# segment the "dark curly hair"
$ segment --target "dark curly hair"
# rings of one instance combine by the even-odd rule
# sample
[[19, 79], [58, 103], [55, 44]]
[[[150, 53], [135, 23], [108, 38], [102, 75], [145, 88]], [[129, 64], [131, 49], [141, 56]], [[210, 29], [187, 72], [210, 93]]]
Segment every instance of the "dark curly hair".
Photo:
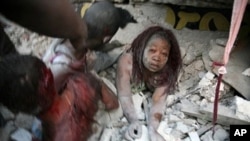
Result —
[[12, 55], [8, 55], [0, 60], [0, 103], [8, 107], [11, 111], [16, 113], [20, 111], [31, 114], [36, 114], [36, 109], [39, 105], [42, 108], [46, 108], [50, 106], [50, 105], [53, 100], [55, 94], [54, 87], [54, 82], [52, 74], [47, 68], [45, 64], [41, 60], [36, 57], [29, 55], [10, 54]]
[[[171, 30], [164, 28], [160, 26], [152, 26], [145, 30], [136, 37], [132, 43], [131, 48], [127, 51], [132, 52], [133, 60], [133, 64], [132, 75], [134, 79], [135, 83], [148, 82], [155, 87], [160, 86], [166, 85], [167, 87], [166, 92], [170, 93], [174, 91], [176, 87], [176, 84], [180, 70], [182, 66], [182, 62], [180, 48], [176, 38], [172, 32]], [[146, 69], [143, 64], [143, 54], [148, 42], [153, 35], [158, 35], [156, 36], [166, 40], [170, 45], [170, 51], [167, 63], [166, 64], [161, 71], [155, 74], [159, 76], [160, 80], [157, 84], [154, 84], [150, 83], [150, 78], [149, 78], [152, 74], [150, 75]]]

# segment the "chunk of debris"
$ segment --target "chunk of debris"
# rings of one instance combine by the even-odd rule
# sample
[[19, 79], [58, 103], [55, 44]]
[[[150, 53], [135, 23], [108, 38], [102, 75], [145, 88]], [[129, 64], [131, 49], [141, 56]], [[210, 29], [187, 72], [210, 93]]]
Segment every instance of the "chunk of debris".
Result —
[[22, 128], [17, 129], [11, 136], [11, 139], [15, 141], [32, 141], [32, 135], [26, 130]]
[[193, 131], [194, 132], [189, 132], [188, 134], [191, 141], [200, 141], [200, 140], [199, 136], [197, 132]]
[[176, 138], [172, 135], [166, 132], [167, 122], [168, 121], [161, 121], [161, 122], [157, 130], [158, 133], [167, 141], [181, 141], [181, 139], [177, 138]]
[[23, 113], [19, 113], [16, 115], [15, 124], [16, 126], [22, 128], [29, 130], [31, 129], [33, 124], [34, 118], [34, 116], [32, 115], [27, 114]]
[[241, 73], [246, 76], [250, 76], [250, 68], [248, 68]]
[[212, 135], [213, 133], [212, 129], [204, 134], [205, 135], [201, 136], [201, 140], [204, 141], [224, 141], [228, 139], [229, 139], [229, 135], [221, 126], [217, 125], [216, 125], [214, 129], [215, 129], [214, 136]]
[[250, 105], [250, 101], [244, 100], [243, 98], [236, 96], [235, 97], [236, 112], [236, 116], [240, 118], [241, 119], [250, 121], [250, 113], [249, 109]]

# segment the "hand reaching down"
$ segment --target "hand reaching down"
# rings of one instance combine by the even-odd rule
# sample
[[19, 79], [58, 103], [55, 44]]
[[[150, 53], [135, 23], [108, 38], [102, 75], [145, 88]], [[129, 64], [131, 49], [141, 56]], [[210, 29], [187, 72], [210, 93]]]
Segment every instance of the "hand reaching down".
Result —
[[129, 125], [125, 133], [124, 137], [126, 140], [133, 141], [136, 139], [137, 139], [141, 138], [142, 134], [142, 125], [137, 121], [138, 122], [134, 122]]
[[151, 126], [148, 127], [150, 141], [165, 141], [165, 139]]

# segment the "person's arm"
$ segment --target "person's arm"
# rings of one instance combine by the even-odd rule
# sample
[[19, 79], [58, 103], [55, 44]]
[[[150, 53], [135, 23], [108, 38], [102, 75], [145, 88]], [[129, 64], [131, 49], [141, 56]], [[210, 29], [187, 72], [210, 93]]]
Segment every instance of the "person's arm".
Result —
[[154, 92], [152, 98], [152, 106], [150, 110], [149, 117], [149, 125], [148, 125], [150, 137], [153, 139], [162, 140], [162, 141], [164, 140], [157, 132], [157, 130], [161, 121], [163, 114], [164, 116], [164, 111], [166, 107], [166, 103], [167, 95], [165, 92], [166, 87], [158, 87]]
[[117, 87], [118, 97], [120, 101], [123, 112], [123, 113], [130, 124], [129, 125], [124, 135], [124, 137], [128, 140], [134, 140], [140, 138], [142, 134], [142, 126], [139, 121], [136, 112], [132, 98], [131, 86], [130, 81], [132, 70], [132, 57], [130, 54], [126, 53], [119, 58], [117, 69], [116, 85]]
[[138, 120], [135, 109], [134, 104], [132, 100], [132, 94], [131, 89], [130, 78], [132, 67], [132, 57], [130, 54], [124, 53], [119, 59], [117, 69], [116, 85], [118, 94], [118, 98], [119, 98], [124, 115], [127, 119], [129, 123], [132, 123], [138, 121]]
[[7, 18], [26, 28], [35, 32], [49, 36], [61, 38], [68, 38], [77, 50], [81, 50], [85, 45], [85, 41], [87, 38], [87, 27], [85, 22], [81, 19], [80, 15], [75, 12], [72, 4], [67, 0], [2, 0], [0, 6], [0, 12]]

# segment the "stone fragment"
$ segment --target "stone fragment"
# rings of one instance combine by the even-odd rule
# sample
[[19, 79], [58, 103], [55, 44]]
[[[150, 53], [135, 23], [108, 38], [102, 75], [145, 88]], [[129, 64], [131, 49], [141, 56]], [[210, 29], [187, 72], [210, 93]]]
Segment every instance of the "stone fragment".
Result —
[[250, 101], [244, 99], [240, 97], [236, 96], [235, 98], [236, 110], [236, 116], [240, 118], [241, 119], [247, 120], [250, 121], [250, 113], [249, 109], [250, 105]]
[[191, 141], [200, 141], [199, 134], [198, 136], [197, 132], [196, 132], [192, 131], [194, 132], [189, 132], [188, 134], [190, 138]]
[[12, 140], [17, 141], [32, 141], [32, 135], [26, 130], [22, 128], [17, 129], [13, 134], [10, 135], [12, 136], [10, 136]]
[[250, 68], [248, 68], [241, 73], [246, 76], [250, 76]]
[[161, 122], [157, 130], [158, 133], [167, 141], [182, 141], [180, 139], [176, 138], [170, 134], [168, 132], [167, 134], [166, 128], [167, 130], [166, 126], [167, 128], [167, 122], [165, 121], [161, 121]]
[[16, 126], [22, 128], [29, 130], [31, 129], [33, 124], [34, 118], [34, 116], [22, 113], [18, 113], [16, 116], [15, 123]]

